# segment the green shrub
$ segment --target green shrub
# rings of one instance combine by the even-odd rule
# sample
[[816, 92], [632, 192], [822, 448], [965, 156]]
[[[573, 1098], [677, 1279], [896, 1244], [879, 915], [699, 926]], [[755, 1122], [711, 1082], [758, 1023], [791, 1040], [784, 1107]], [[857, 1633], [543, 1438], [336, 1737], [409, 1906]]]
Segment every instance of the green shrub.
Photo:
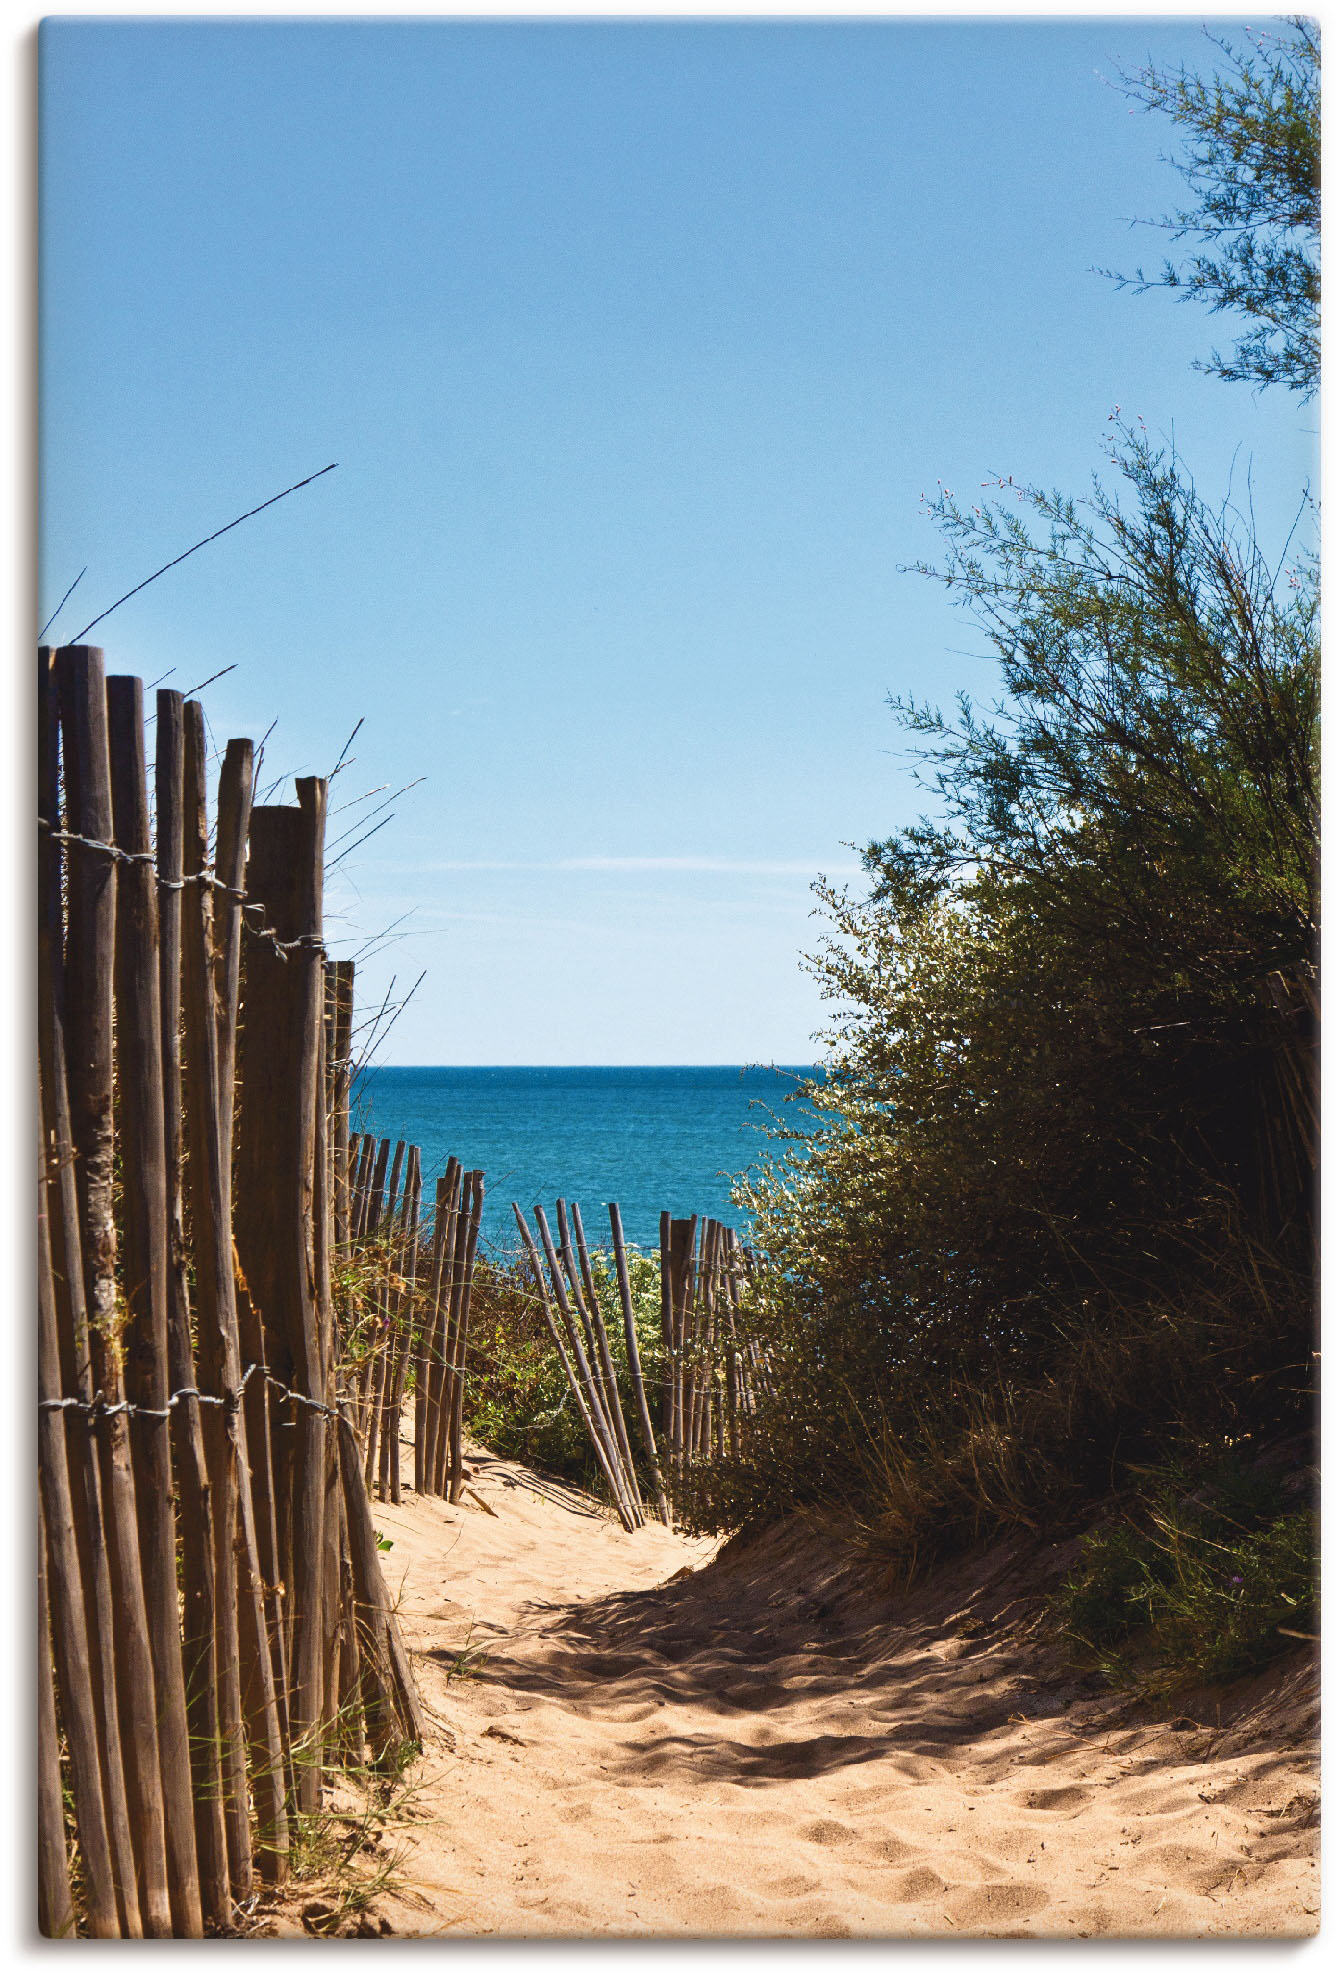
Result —
[[1117, 1681], [1148, 1680], [1167, 1688], [1191, 1678], [1216, 1681], [1257, 1669], [1291, 1644], [1283, 1631], [1308, 1632], [1315, 1602], [1315, 1523], [1311, 1508], [1298, 1504], [1274, 1476], [1229, 1463], [1218, 1466], [1192, 1487], [1179, 1467], [1143, 1476], [1147, 1489], [1123, 1522], [1087, 1535], [1080, 1559], [1056, 1599], [1067, 1635]]
[[1210, 514], [1175, 460], [1126, 432], [1117, 455], [1126, 494], [1099, 489], [1085, 506], [1046, 493], [967, 512], [945, 497], [937, 509], [950, 547], [945, 577], [971, 607], [996, 646], [1005, 701], [989, 721], [964, 704], [955, 723], [910, 705], [901, 714], [924, 739], [944, 815], [867, 849], [868, 895], [823, 891], [831, 934], [811, 962], [833, 1011], [826, 1078], [799, 1092], [820, 1123], [739, 1193], [769, 1264], [754, 1310], [771, 1352], [774, 1401], [718, 1512], [747, 1517], [788, 1498], [856, 1497], [907, 1556], [1046, 1514], [1109, 1488], [1178, 1439], [1293, 1428], [1312, 1397], [1312, 1213], [1317, 659], [1316, 586], [1302, 563], [1278, 580], [1238, 522]]

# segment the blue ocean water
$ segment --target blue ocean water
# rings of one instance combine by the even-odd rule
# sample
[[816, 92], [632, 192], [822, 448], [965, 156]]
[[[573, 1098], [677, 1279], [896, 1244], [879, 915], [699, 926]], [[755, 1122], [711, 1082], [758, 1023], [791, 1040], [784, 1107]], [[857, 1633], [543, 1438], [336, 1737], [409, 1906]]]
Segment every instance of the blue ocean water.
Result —
[[579, 1203], [590, 1242], [608, 1243], [607, 1202], [618, 1202], [628, 1240], [657, 1250], [660, 1214], [712, 1216], [746, 1234], [746, 1220], [730, 1200], [730, 1178], [761, 1159], [769, 1147], [762, 1128], [769, 1110], [790, 1127], [801, 1121], [800, 1105], [784, 1102], [798, 1079], [820, 1071], [801, 1067], [370, 1067], [358, 1081], [351, 1126], [419, 1145], [428, 1200], [450, 1154], [486, 1174], [483, 1238], [508, 1251], [518, 1241], [510, 1203], [543, 1204], [552, 1222], [558, 1195]]

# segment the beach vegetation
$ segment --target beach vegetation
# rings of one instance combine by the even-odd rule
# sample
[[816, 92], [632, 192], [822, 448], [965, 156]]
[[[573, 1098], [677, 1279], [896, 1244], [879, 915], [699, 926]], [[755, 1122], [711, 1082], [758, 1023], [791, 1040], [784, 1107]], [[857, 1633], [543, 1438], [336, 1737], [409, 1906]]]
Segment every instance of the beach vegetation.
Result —
[[1178, 260], [1168, 257], [1156, 273], [1113, 277], [1140, 292], [1156, 286], [1246, 318], [1248, 325], [1231, 352], [1213, 352], [1197, 366], [1226, 380], [1285, 385], [1311, 399], [1320, 381], [1320, 45], [1315, 22], [1294, 16], [1280, 30], [1247, 30], [1247, 47], [1213, 37], [1221, 65], [1211, 75], [1150, 65], [1121, 78], [1128, 95], [1145, 110], [1169, 118], [1181, 141], [1171, 159], [1190, 192], [1189, 204], [1156, 222], [1177, 242], [1194, 241], [1197, 250]]
[[1247, 1464], [1235, 1458], [1192, 1473], [1179, 1464], [1140, 1474], [1139, 1490], [1125, 1515], [1084, 1538], [1079, 1562], [1062, 1584], [1054, 1603], [1071, 1646], [1115, 1684], [1174, 1688], [1188, 1682], [1213, 1682], [1255, 1671], [1313, 1630], [1315, 1601], [1315, 1531], [1311, 1503], [1295, 1489], [1295, 1474]]
[[[1136, 1469], [1169, 1461], [1211, 1471], [1312, 1423], [1317, 883], [1318, 603], [1314, 515], [1304, 495], [1279, 555], [1264, 553], [1250, 511], [1205, 499], [1177, 451], [1114, 410], [1104, 470], [1081, 498], [994, 477], [968, 499], [943, 491], [931, 507], [944, 546], [940, 565], [919, 567], [965, 609], [996, 665], [991, 703], [891, 701], [916, 750], [924, 817], [864, 849], [861, 885], [817, 887], [827, 935], [808, 961], [829, 1008], [826, 1073], [797, 1092], [819, 1127], [793, 1131], [737, 1193], [764, 1257], [746, 1316], [768, 1351], [767, 1391], [744, 1455], [719, 1470], [697, 1504], [702, 1524], [735, 1525], [804, 1501], [836, 1501], [862, 1518], [871, 1550], [902, 1579], [930, 1557], [997, 1531], [1078, 1525], [1091, 1500], [1125, 1493]], [[1231, 1564], [1246, 1583], [1309, 1535], [1303, 1514], [1247, 1530]], [[1183, 122], [1197, 101], [1215, 103], [1220, 145], [1239, 90], [1265, 87], [1260, 67], [1160, 101]], [[1308, 170], [1307, 97], [1274, 126], [1297, 183]], [[1236, 213], [1255, 268], [1265, 268], [1270, 219], [1240, 191]], [[1316, 81], [1316, 45], [1301, 28], [1288, 55], [1269, 55], [1274, 103], [1282, 60]], [[1254, 381], [1294, 382], [1298, 360], [1253, 352]], [[1309, 216], [1301, 201], [1273, 223], [1301, 252]], [[1253, 1631], [1244, 1621], [1221, 1648], [1244, 1660]], [[1128, 1558], [1114, 1540], [1104, 1558], [1114, 1572]], [[1199, 188], [1224, 151], [1195, 164]]]

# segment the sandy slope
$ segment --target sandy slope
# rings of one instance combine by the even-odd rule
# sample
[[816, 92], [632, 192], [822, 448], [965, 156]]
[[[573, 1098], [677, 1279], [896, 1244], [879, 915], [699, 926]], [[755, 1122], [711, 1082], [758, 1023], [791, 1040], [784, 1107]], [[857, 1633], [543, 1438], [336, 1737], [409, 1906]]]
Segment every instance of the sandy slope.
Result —
[[1313, 1669], [1298, 1658], [1206, 1718], [1126, 1725], [1016, 1629], [1033, 1558], [996, 1552], [895, 1601], [873, 1596], [828, 1535], [800, 1526], [710, 1560], [715, 1545], [650, 1527], [628, 1537], [579, 1497], [483, 1455], [461, 1506], [423, 1499], [377, 1510], [432, 1726], [397, 1892], [376, 1905], [395, 1932], [509, 1935], [1307, 1935], [1317, 1927]]

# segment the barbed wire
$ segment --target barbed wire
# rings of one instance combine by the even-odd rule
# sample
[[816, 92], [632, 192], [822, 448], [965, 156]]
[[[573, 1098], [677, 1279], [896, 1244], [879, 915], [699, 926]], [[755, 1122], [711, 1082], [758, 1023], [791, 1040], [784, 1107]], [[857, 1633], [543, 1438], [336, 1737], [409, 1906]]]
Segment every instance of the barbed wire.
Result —
[[275, 929], [254, 924], [245, 916], [245, 912], [264, 912], [265, 906], [234, 885], [230, 885], [207, 868], [172, 880], [156, 872], [157, 855], [154, 851], [128, 851], [117, 845], [66, 830], [55, 829], [45, 817], [38, 815], [38, 826], [53, 845], [75, 846], [106, 855], [116, 863], [154, 868], [158, 889], [179, 892], [195, 884], [219, 893], [242, 906], [242, 926], [253, 939], [269, 945], [284, 962], [291, 951], [309, 950], [327, 954], [323, 938], [315, 934], [303, 934], [291, 940], [281, 940]]
[[343, 1413], [339, 1408], [319, 1401], [291, 1388], [261, 1364], [251, 1363], [246, 1368], [237, 1386], [220, 1395], [202, 1391], [191, 1384], [174, 1391], [162, 1408], [138, 1404], [125, 1400], [110, 1405], [100, 1390], [90, 1398], [68, 1396], [39, 1400], [38, 1408], [45, 1411], [78, 1410], [85, 1412], [93, 1422], [123, 1414], [165, 1420], [187, 1398], [236, 1413], [247, 1384], [255, 1374], [285, 1398], [336, 1420], [342, 1420]]

